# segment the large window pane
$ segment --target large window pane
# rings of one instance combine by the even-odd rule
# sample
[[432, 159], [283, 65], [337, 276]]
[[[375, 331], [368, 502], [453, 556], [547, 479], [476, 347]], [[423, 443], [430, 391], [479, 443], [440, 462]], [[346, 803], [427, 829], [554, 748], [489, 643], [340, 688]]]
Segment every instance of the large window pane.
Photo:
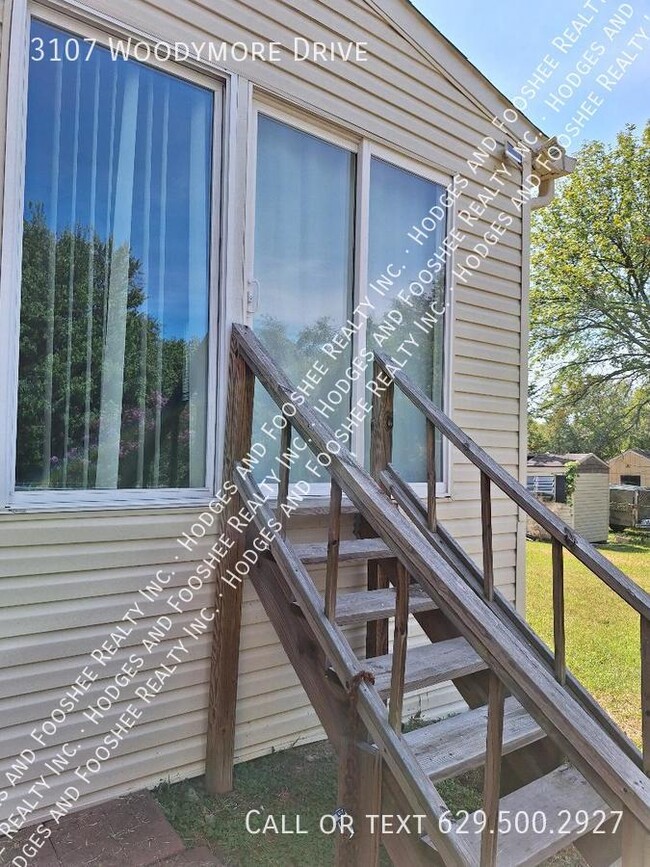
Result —
[[[308, 398], [314, 404], [326, 396], [350, 364], [350, 352], [344, 352], [335, 360], [324, 355], [320, 347], [347, 321], [352, 305], [353, 265], [354, 182], [355, 158], [350, 152], [260, 114], [258, 121], [255, 250], [255, 276], [259, 283], [259, 305], [253, 327], [270, 353], [294, 383], [299, 384], [316, 359], [328, 367], [328, 372]], [[255, 431], [276, 414], [275, 405], [258, 388], [255, 401]], [[348, 416], [350, 401], [347, 395], [325, 419], [335, 429]], [[261, 477], [277, 466], [277, 451], [270, 450], [259, 472]], [[316, 480], [297, 463], [292, 469], [291, 478], [296, 482], [300, 477]]]
[[[18, 488], [112, 489], [121, 488], [199, 487], [205, 485], [210, 195], [213, 93], [133, 61], [112, 61], [108, 52], [97, 46], [88, 59], [82, 43], [79, 60], [67, 60], [63, 47], [71, 35], [34, 20], [31, 35], [44, 41], [46, 58], [30, 60], [27, 131], [16, 484]], [[61, 62], [50, 62], [48, 52], [53, 40], [58, 40]]]
[[[374, 157], [371, 162], [369, 232], [369, 281], [378, 285], [389, 266], [403, 270], [398, 283], [383, 296], [371, 290], [368, 295], [375, 307], [367, 326], [367, 344], [370, 349], [380, 349], [405, 365], [403, 369], [438, 406], [442, 407], [444, 369], [444, 316], [435, 316], [434, 311], [442, 311], [445, 301], [445, 267], [436, 274], [426, 263], [439, 251], [446, 232], [445, 219], [440, 221], [421, 245], [407, 236], [439, 202], [444, 189], [439, 185]], [[421, 413], [396, 389], [394, 413], [393, 463], [408, 482], [426, 481], [426, 424]], [[390, 327], [381, 330], [383, 317], [394, 308], [402, 314], [403, 320], [391, 334]], [[366, 430], [366, 454], [368, 459], [370, 428], [368, 423]], [[438, 477], [441, 478], [441, 450], [438, 449]], [[396, 297], [401, 288], [404, 301]], [[408, 291], [410, 283], [415, 283], [413, 292]]]

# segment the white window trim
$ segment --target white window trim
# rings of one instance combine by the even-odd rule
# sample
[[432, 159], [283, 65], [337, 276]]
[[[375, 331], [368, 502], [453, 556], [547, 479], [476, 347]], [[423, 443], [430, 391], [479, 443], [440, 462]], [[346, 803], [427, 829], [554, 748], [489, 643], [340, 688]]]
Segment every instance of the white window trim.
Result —
[[[352, 308], [356, 308], [362, 297], [362, 287], [367, 285], [370, 172], [371, 158], [376, 157], [452, 191], [456, 182], [454, 172], [418, 160], [411, 156], [359, 134], [347, 133], [335, 127], [326, 119], [307, 113], [301, 108], [288, 104], [256, 88], [252, 97], [252, 119], [249, 127], [247, 213], [245, 236], [245, 260], [246, 288], [257, 282], [254, 267], [254, 247], [257, 152], [257, 119], [259, 114], [271, 117], [294, 128], [355, 153], [357, 157], [355, 200], [356, 204], [353, 295]], [[443, 411], [451, 417], [452, 409], [452, 388], [453, 330], [455, 318], [454, 267], [454, 251], [448, 256], [445, 277], [445, 296], [447, 308], [444, 326], [443, 367]], [[452, 476], [451, 443], [443, 437], [442, 452], [442, 480], [436, 483], [436, 498], [450, 498], [452, 489]], [[352, 451], [363, 460], [365, 441], [365, 425], [359, 425], [352, 434]], [[352, 352], [354, 357], [367, 342], [364, 322], [352, 340]], [[329, 497], [329, 483], [313, 483], [311, 487], [311, 495], [317, 498]], [[361, 378], [352, 383], [351, 398], [353, 404], [365, 394], [364, 382]], [[457, 199], [449, 209], [447, 234], [455, 228], [457, 217]], [[411, 488], [421, 499], [427, 496], [427, 482], [410, 483]], [[252, 314], [248, 313], [244, 302], [244, 323], [252, 325]], [[275, 491], [278, 486], [267, 486]]]
[[[206, 486], [197, 488], [123, 489], [108, 490], [50, 489], [15, 491], [15, 476], [22, 251], [22, 232], [26, 151], [27, 105], [31, 19], [35, 18], [83, 37], [96, 39], [98, 45], [107, 46], [110, 35], [125, 39], [130, 36], [153, 43], [155, 39], [108, 16], [90, 11], [73, 0], [45, 5], [15, 0], [9, 25], [8, 91], [13, 97], [7, 101], [6, 124], [7, 129], [0, 268], [0, 326], [5, 334], [0, 346], [0, 399], [3, 415], [0, 431], [0, 505], [10, 512], [99, 510], [134, 508], [201, 506], [209, 502], [218, 482], [218, 444], [223, 438], [217, 411], [219, 386], [218, 377], [225, 341], [225, 245], [221, 243], [225, 232], [227, 211], [223, 178], [228, 176], [231, 148], [224, 145], [230, 125], [226, 123], [233, 97], [232, 77], [211, 65], [192, 61], [174, 64], [170, 71], [168, 64], [152, 60], [146, 64], [208, 89], [214, 94], [212, 149], [209, 306], [208, 361], [206, 421]], [[74, 19], [64, 13], [74, 9]]]

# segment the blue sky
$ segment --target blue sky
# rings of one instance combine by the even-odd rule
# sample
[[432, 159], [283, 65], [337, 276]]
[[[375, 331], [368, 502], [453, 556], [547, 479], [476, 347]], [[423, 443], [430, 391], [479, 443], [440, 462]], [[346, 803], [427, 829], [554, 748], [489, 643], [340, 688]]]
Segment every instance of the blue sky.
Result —
[[[525, 82], [535, 74], [536, 67], [548, 54], [557, 68], [550, 70], [551, 76], [528, 104], [524, 112], [549, 135], [560, 133], [578, 111], [582, 102], [593, 92], [604, 101], [584, 124], [581, 133], [569, 133], [571, 141], [568, 151], [574, 153], [585, 140], [596, 139], [611, 142], [628, 121], [642, 126], [650, 116], [650, 38], [637, 37], [636, 45], [628, 43], [641, 28], [650, 37], [650, 0], [634, 0], [630, 3], [620, 3], [615, 0], [565, 0], [542, 3], [515, 3], [510, 0], [414, 0], [414, 4], [449, 39], [509, 98], [517, 96]], [[544, 99], [556, 91], [582, 59], [589, 66], [590, 59], [596, 62], [558, 112], [544, 103]], [[595, 78], [606, 73], [614, 63], [617, 75], [622, 74], [609, 93]], [[562, 48], [553, 44], [552, 39], [562, 37]], [[608, 22], [615, 17], [610, 33], [605, 31]], [[622, 59], [623, 71], [619, 72], [618, 58]], [[561, 36], [568, 27], [571, 36]], [[594, 42], [599, 46], [592, 52], [591, 47]]]

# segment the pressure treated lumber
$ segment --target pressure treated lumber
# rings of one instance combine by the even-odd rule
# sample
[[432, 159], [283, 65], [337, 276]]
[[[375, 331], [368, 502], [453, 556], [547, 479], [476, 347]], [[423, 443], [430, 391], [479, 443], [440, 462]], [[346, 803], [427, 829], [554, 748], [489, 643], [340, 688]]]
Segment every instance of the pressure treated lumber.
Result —
[[[622, 802], [646, 827], [650, 828], [650, 783], [634, 764], [536, 658], [529, 653], [526, 644], [491, 611], [423, 538], [421, 533], [385, 496], [375, 481], [356, 462], [346, 448], [329, 452], [331, 460], [328, 471], [409, 571], [460, 628], [483, 658], [591, 782], [616, 802]], [[279, 407], [289, 401], [295, 389], [284, 373], [269, 357], [251, 330], [243, 326], [233, 326], [233, 340], [262, 384]], [[311, 408], [304, 406], [294, 406], [293, 425], [313, 451], [327, 453], [332, 432]], [[623, 575], [630, 595], [644, 607], [645, 594]], [[495, 463], [496, 484], [512, 486], [512, 479]], [[598, 559], [587, 549], [582, 555], [595, 572], [599, 567]], [[299, 560], [286, 569], [303, 567]], [[460, 442], [465, 448], [468, 439], [461, 434]], [[515, 485], [513, 498], [521, 498]]]
[[[463, 637], [409, 649], [406, 656], [405, 687], [407, 691], [412, 691], [472, 674], [486, 669], [486, 664]], [[389, 692], [393, 660], [391, 654], [366, 660], [365, 666], [375, 675], [375, 686], [382, 696]]]
[[[485, 760], [487, 724], [487, 704], [404, 734], [404, 738], [433, 782], [453, 777], [482, 766]], [[503, 754], [508, 754], [531, 744], [544, 737], [544, 732], [513, 696], [505, 699], [504, 714]]]
[[[206, 749], [206, 787], [210, 793], [225, 793], [233, 788], [233, 777], [235, 729], [235, 713], [237, 698], [242, 607], [242, 584], [216, 596], [209, 691], [208, 722]], [[231, 346], [229, 374], [229, 388], [226, 415], [226, 437], [224, 449], [224, 479], [232, 480], [236, 465], [247, 453], [251, 445], [255, 377], [234, 342]], [[235, 543], [219, 566], [216, 584], [217, 589], [222, 585], [219, 575], [234, 567], [246, 549], [243, 534], [236, 534]], [[239, 495], [233, 495], [221, 515], [218, 524], [218, 533], [226, 533], [227, 519], [236, 514], [241, 506]]]
[[[393, 617], [395, 613], [396, 599], [395, 587], [380, 590], [352, 592], [339, 595], [337, 602], [336, 621], [341, 625], [369, 622], [375, 620]], [[430, 597], [416, 585], [412, 585], [409, 594], [409, 613], [417, 613], [436, 609], [436, 605]]]

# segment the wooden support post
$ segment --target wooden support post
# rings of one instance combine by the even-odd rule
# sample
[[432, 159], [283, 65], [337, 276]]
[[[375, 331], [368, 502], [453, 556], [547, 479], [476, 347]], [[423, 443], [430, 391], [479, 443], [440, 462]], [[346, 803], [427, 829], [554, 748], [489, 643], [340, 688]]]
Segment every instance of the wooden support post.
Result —
[[[354, 834], [342, 833], [336, 835], [336, 867], [378, 867], [380, 854], [381, 834], [375, 824], [374, 833], [371, 833], [371, 822], [365, 817], [369, 815], [381, 816], [382, 776], [381, 758], [377, 747], [368, 742], [349, 739], [339, 758], [339, 803], [352, 818]], [[363, 732], [363, 727], [358, 725], [352, 731]]]
[[282, 508], [287, 502], [289, 488], [290, 472], [290, 462], [284, 455], [290, 450], [292, 430], [291, 425], [286, 418], [286, 426], [282, 429], [280, 451], [280, 461], [279, 480], [277, 500], [276, 516], [281, 525], [280, 532], [283, 538], [286, 536], [287, 512]]
[[[212, 645], [206, 752], [206, 787], [211, 794], [229, 792], [233, 786], [234, 747], [239, 654], [242, 606], [242, 584], [233, 587], [221, 581], [221, 576], [234, 567], [246, 549], [243, 533], [236, 533], [235, 543], [221, 562], [217, 573], [214, 628]], [[226, 419], [226, 435], [222, 478], [224, 482], [232, 479], [235, 465], [251, 448], [254, 389], [254, 376], [237, 350], [232, 350], [230, 357], [229, 384]], [[216, 534], [228, 533], [227, 519], [236, 514], [241, 507], [240, 496], [234, 495], [220, 516]]]
[[480, 479], [481, 513], [484, 587], [484, 595], [488, 601], [492, 601], [494, 597], [494, 564], [492, 530], [491, 489], [490, 477], [481, 470]]
[[[370, 453], [370, 472], [374, 479], [379, 481], [381, 472], [386, 469], [392, 458], [392, 442], [394, 395], [394, 386], [392, 382], [378, 394], [373, 394]], [[388, 654], [388, 619], [369, 621], [366, 627], [366, 658]], [[388, 588], [389, 582], [386, 565], [376, 561], [367, 561], [367, 585], [369, 591]], [[373, 369], [374, 380], [383, 384], [386, 376], [375, 361]]]
[[623, 812], [622, 825], [622, 838], [621, 867], [647, 867], [650, 862], [650, 835], [632, 813], [627, 810]]
[[640, 619], [641, 647], [641, 699], [643, 767], [646, 775], [650, 775], [650, 621], [641, 614]]
[[566, 652], [564, 598], [564, 579], [563, 546], [558, 540], [552, 539], [553, 599], [554, 649], [554, 664], [557, 681], [564, 686], [566, 682]]
[[409, 575], [402, 564], [398, 562], [396, 578], [396, 606], [389, 707], [389, 722], [396, 732], [401, 733], [408, 635], [409, 597]]
[[[374, 479], [378, 481], [381, 473], [392, 460], [394, 399], [394, 385], [391, 381], [386, 387], [373, 393], [372, 408], [370, 458], [370, 472]], [[373, 380], [384, 384], [386, 377], [380, 366], [375, 361], [373, 369]]]
[[335, 622], [339, 559], [339, 552], [341, 517], [342, 489], [332, 478], [330, 490], [330, 504], [327, 552], [325, 599], [325, 614], [331, 622]]
[[436, 484], [437, 480], [436, 465], [436, 430], [431, 420], [426, 418], [427, 441], [426, 445], [427, 451], [427, 521], [429, 529], [434, 533], [437, 528], [436, 497]]
[[[368, 622], [366, 629], [366, 658], [387, 655], [389, 643], [388, 619]], [[373, 560], [367, 562], [367, 586], [369, 591], [388, 588], [390, 584], [386, 565], [379, 561]]]
[[481, 852], [480, 863], [481, 867], [495, 867], [497, 862], [499, 803], [500, 799], [502, 752], [505, 690], [503, 684], [496, 674], [490, 671], [488, 703], [488, 712], [483, 807], [486, 817], [486, 823], [481, 836]]

